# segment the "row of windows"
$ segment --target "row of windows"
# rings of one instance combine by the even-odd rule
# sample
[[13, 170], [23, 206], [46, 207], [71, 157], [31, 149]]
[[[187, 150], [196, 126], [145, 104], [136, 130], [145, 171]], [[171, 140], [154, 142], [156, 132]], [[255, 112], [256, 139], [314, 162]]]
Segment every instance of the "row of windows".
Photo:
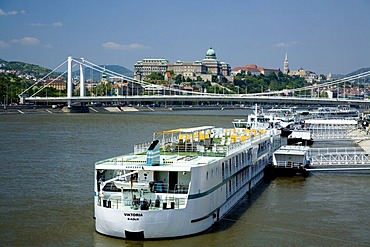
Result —
[[265, 141], [265, 142], [259, 144], [258, 147], [258, 156], [259, 156], [264, 153], [268, 151], [269, 151], [270, 147], [270, 143], [269, 141]]
[[145, 65], [139, 64], [141, 65], [135, 65], [134, 68], [135, 71], [154, 71], [163, 72], [163, 73], [168, 70], [172, 70], [177, 72], [179, 74], [190, 70], [199, 73], [205, 73], [208, 71], [215, 74], [219, 75], [222, 74], [227, 76], [231, 74], [231, 70], [227, 69], [222, 69], [217, 67], [215, 68], [206, 67], [202, 66], [167, 66], [166, 64], [154, 65]]
[[[251, 148], [247, 150], [247, 151], [239, 153], [231, 157], [227, 160], [223, 162], [222, 163], [222, 179], [225, 179], [231, 176], [236, 173], [243, 168], [247, 166], [252, 164], [253, 148]], [[252, 173], [257, 170], [259, 172], [262, 167], [262, 169], [264, 168], [266, 164], [265, 163], [267, 162], [265, 157], [261, 159], [254, 165], [256, 166], [252, 166]], [[270, 144], [268, 140], [263, 143], [259, 144], [258, 149], [257, 151], [259, 156], [262, 152], [267, 152], [269, 149]], [[213, 168], [211, 171], [211, 178], [213, 178], [214, 172]], [[206, 175], [206, 180], [210, 179], [209, 178], [209, 172], [207, 172]], [[216, 166], [216, 173], [218, 176], [218, 169]]]
[[143, 67], [139, 69], [136, 69], [136, 71], [158, 71], [165, 72], [166, 70], [166, 68], [162, 67]]
[[[215, 177], [214, 176], [214, 171], [212, 168], [211, 173], [211, 178]], [[209, 173], [207, 170], [206, 176], [206, 180], [210, 179], [209, 178]], [[216, 175], [218, 176], [219, 175], [218, 171], [218, 167], [216, 167]]]
[[242, 168], [243, 168], [248, 165], [251, 165], [252, 157], [252, 148], [251, 148], [245, 152], [240, 153], [232, 157], [228, 160], [222, 163], [222, 178], [224, 179], [234, 174]]
[[228, 198], [233, 195], [236, 191], [246, 184], [251, 179], [256, 176], [258, 177], [263, 176], [262, 170], [266, 167], [268, 159], [265, 157], [256, 162], [254, 166], [250, 166], [234, 176], [226, 185], [227, 187], [226, 191], [227, 193], [227, 198]]
[[243, 186], [250, 180], [249, 173], [250, 168], [247, 168], [240, 173], [238, 174], [225, 185], [227, 186], [226, 193], [227, 191], [226, 197], [228, 198], [231, 196], [239, 189]]

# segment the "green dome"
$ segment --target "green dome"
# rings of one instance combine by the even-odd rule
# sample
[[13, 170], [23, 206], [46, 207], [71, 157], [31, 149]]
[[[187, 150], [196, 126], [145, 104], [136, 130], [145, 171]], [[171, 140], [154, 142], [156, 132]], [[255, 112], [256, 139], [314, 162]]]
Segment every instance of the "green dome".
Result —
[[206, 53], [206, 56], [211, 56], [215, 57], [216, 55], [215, 51], [212, 49], [212, 47], [208, 49]]

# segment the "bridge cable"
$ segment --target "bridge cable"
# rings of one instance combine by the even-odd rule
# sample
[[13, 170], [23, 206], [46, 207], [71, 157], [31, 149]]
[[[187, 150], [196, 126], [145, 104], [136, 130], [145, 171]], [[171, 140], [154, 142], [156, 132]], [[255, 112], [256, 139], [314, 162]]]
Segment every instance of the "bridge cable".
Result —
[[58, 66], [53, 70], [46, 75], [44, 77], [37, 81], [32, 85], [25, 90], [21, 93], [20, 92], [19, 96], [25, 93], [37, 84], [42, 81], [46, 78], [51, 74], [61, 67], [62, 66], [68, 61], [66, 59], [63, 63]]

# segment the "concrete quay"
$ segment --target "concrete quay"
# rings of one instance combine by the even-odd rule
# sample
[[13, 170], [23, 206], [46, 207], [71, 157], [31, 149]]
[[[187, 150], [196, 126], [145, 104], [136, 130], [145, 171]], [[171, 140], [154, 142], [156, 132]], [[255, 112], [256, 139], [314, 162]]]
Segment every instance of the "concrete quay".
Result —
[[365, 152], [370, 154], [370, 139], [363, 139], [365, 140], [356, 141], [357, 145], [359, 145]]
[[354, 140], [354, 144], [355, 143], [365, 151], [363, 152], [370, 154], [370, 132], [369, 132], [365, 130], [356, 130], [361, 133], [361, 134], [364, 138], [360, 140]]

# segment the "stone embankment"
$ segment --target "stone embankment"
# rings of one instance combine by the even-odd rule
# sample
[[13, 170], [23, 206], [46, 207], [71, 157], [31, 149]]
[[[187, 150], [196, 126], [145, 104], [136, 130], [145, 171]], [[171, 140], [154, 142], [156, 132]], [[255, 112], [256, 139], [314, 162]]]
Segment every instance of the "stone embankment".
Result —
[[[193, 110], [223, 110], [246, 109], [250, 108], [242, 108], [235, 106], [217, 106], [219, 105], [211, 106], [156, 106], [146, 106], [109, 106], [89, 107], [87, 112], [92, 113], [122, 113], [137, 112], [166, 111], [170, 111]], [[0, 114], [19, 114], [42, 113], [61, 113], [82, 112], [78, 110], [78, 106], [76, 111], [68, 111], [61, 107], [44, 106], [24, 105], [20, 105], [16, 106], [8, 106], [5, 108], [2, 106], [0, 106]]]
[[367, 153], [370, 154], [370, 132], [368, 130], [362, 129], [358, 129], [357, 131], [359, 132], [362, 137], [363, 135], [363, 139], [359, 140], [354, 140], [355, 143], [360, 147]]

